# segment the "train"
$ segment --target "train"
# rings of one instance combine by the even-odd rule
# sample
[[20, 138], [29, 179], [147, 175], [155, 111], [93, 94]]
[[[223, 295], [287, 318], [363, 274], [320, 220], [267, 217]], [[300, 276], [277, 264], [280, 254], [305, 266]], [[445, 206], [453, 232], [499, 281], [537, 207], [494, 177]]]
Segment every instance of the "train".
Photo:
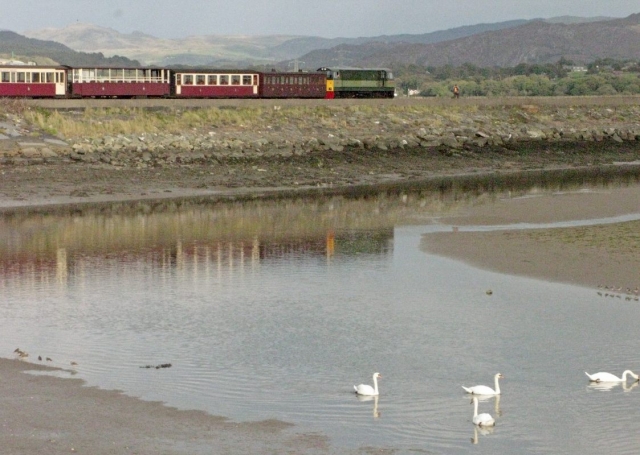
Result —
[[99, 67], [44, 66], [8, 64], [0, 66], [0, 98], [67, 98], [76, 99], [91, 98], [95, 99], [140, 98], [212, 99], [219, 98], [259, 99], [296, 98], [332, 99], [339, 98], [393, 98], [395, 94], [395, 84], [392, 71], [387, 68], [372, 68], [322, 67], [315, 71], [282, 72], [274, 70], [270, 71], [216, 69], [142, 67], [121, 68]]

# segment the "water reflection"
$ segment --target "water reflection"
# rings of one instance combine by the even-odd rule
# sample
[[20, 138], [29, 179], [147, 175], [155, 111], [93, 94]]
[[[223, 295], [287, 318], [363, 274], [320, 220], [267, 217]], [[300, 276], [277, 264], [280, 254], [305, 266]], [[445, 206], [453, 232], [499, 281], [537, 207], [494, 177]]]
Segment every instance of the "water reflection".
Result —
[[634, 381], [629, 387], [626, 382], [590, 382], [587, 387], [589, 390], [604, 391], [611, 391], [618, 387], [622, 388], [624, 392], [629, 392], [635, 388], [640, 384], [638, 381]]
[[474, 425], [474, 434], [472, 438], [471, 439], [471, 443], [475, 445], [479, 443], [479, 435], [486, 436], [493, 434], [495, 430], [495, 427], [479, 427], [476, 425]]
[[[477, 399], [479, 403], [492, 402], [493, 400], [494, 406], [494, 412], [496, 417], [502, 416], [502, 411], [500, 407], [501, 395], [472, 395]], [[466, 396], [464, 400], [468, 400], [468, 396]]]
[[378, 409], [378, 405], [379, 397], [378, 395], [372, 396], [368, 396], [356, 394], [357, 400], [361, 402], [369, 402], [373, 401], [373, 418], [376, 419], [380, 417], [381, 413]]

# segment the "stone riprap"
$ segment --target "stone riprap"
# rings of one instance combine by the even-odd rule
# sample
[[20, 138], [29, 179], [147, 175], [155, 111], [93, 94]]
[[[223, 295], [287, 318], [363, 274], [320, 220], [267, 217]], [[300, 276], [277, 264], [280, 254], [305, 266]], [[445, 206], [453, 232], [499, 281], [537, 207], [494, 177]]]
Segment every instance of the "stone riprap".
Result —
[[268, 159], [273, 157], [312, 156], [316, 153], [337, 153], [362, 149], [377, 153], [391, 152], [398, 149], [453, 154], [466, 150], [481, 152], [485, 149], [498, 150], [525, 146], [529, 143], [544, 143], [553, 148], [554, 144], [605, 142], [613, 145], [640, 141], [640, 107], [630, 106], [608, 107], [604, 106], [566, 107], [526, 105], [518, 106], [465, 107], [424, 109], [400, 108], [389, 105], [361, 109], [345, 107], [332, 108], [329, 115], [320, 122], [297, 108], [288, 113], [286, 107], [278, 108], [277, 116], [247, 116], [248, 120], [242, 124], [208, 125], [179, 132], [141, 132], [129, 134], [99, 134], [92, 137], [58, 137], [45, 134], [18, 115], [8, 113], [0, 122], [0, 164], [21, 164], [71, 161], [140, 168], [169, 166], [199, 163], [217, 163]]

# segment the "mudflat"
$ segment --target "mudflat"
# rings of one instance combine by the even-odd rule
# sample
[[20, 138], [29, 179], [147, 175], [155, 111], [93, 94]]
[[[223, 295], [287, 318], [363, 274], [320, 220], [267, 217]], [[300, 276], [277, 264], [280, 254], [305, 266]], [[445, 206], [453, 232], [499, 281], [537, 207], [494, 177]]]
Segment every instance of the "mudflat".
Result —
[[[543, 224], [564, 221], [612, 218], [633, 214], [640, 215], [640, 185], [625, 187], [614, 187], [591, 191], [563, 192], [544, 197], [506, 198], [493, 203], [474, 207], [442, 221], [457, 226], [453, 231], [425, 235], [421, 247], [429, 252], [461, 260], [480, 267], [507, 274], [527, 276], [601, 289], [602, 293], [636, 299], [640, 285], [640, 221], [616, 222], [586, 226], [529, 229], [525, 230], [510, 229], [509, 225], [520, 223]], [[503, 226], [499, 230], [487, 232], [465, 232], [465, 225], [491, 226]]]

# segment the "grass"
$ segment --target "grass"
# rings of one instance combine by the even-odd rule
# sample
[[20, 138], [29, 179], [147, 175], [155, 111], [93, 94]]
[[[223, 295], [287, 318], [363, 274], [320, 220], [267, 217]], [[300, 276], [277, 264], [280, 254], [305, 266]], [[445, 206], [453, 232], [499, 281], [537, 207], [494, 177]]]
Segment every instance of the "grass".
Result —
[[[510, 126], [528, 124], [551, 125], [561, 121], [564, 125], [585, 126], [585, 114], [572, 116], [572, 109], [566, 108], [535, 106], [512, 107], [498, 106], [456, 105], [452, 106], [430, 105], [405, 106], [392, 104], [375, 106], [366, 104], [314, 106], [253, 106], [192, 109], [167, 109], [157, 110], [134, 108], [95, 108], [82, 111], [64, 112], [27, 107], [19, 100], [0, 100], [0, 114], [20, 113], [27, 121], [48, 133], [69, 139], [124, 135], [152, 134], [156, 133], [183, 134], [194, 132], [205, 134], [220, 128], [229, 131], [243, 131], [265, 132], [274, 128], [309, 130], [337, 129], [343, 131], [372, 129], [379, 124], [403, 133], [419, 127], [436, 128], [479, 125]], [[626, 108], [618, 113], [628, 121], [637, 118], [637, 109]]]

